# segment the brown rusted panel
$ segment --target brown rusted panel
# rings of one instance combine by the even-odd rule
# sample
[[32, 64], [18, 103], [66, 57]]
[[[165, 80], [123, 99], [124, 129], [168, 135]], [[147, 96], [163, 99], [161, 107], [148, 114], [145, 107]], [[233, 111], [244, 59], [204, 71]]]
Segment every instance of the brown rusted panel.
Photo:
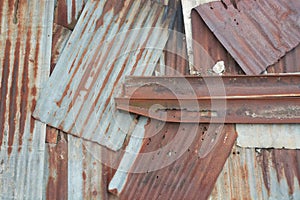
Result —
[[54, 19], [55, 23], [56, 23], [67, 28], [71, 30], [73, 30], [87, 1], [88, 0], [57, 0], [57, 3], [55, 13], [55, 17]]
[[166, 66], [164, 75], [165, 74], [169, 75], [182, 74], [187, 74], [189, 73], [187, 52], [186, 41], [184, 33], [184, 25], [183, 18], [181, 1], [177, 1], [176, 6], [177, 4], [175, 23], [174, 28], [170, 34], [170, 36], [167, 43], [164, 51], [165, 55], [165, 64]]
[[[195, 35], [192, 37], [196, 38], [199, 31], [199, 27], [203, 27], [200, 17], [236, 61], [247, 74], [259, 74], [264, 71], [267, 67], [274, 64], [282, 57], [298, 45], [300, 40], [300, 32], [299, 19], [300, 5], [297, 0], [290, 1], [274, 0], [267, 1], [259, 0], [255, 1], [245, 0], [233, 4], [229, 1], [213, 2], [201, 5], [196, 8], [192, 16], [200, 25], [193, 25]], [[200, 60], [195, 59], [197, 67], [202, 65]], [[212, 42], [216, 41], [210, 34]], [[213, 56], [214, 60], [217, 57]]]
[[275, 64], [269, 67], [268, 66], [267, 72], [270, 73], [291, 73], [300, 72], [300, 45], [298, 45], [298, 46], [289, 52], [283, 57]]
[[[227, 126], [222, 129], [219, 125], [209, 128], [209, 125], [188, 124], [182, 125], [175, 123], [167, 123], [162, 128], [162, 123], [154, 120], [152, 120], [146, 127], [146, 134], [141, 151], [131, 170], [146, 171], [143, 173], [129, 173], [127, 181], [122, 191], [119, 195], [120, 199], [207, 199], [220, 172], [230, 152], [236, 138], [236, 135], [233, 126]], [[183, 155], [177, 157], [170, 165], [151, 172], [152, 167], [155, 167], [161, 163], [168, 162], [181, 153]], [[185, 150], [182, 146], [182, 141], [192, 139], [188, 137], [193, 137], [190, 145]], [[185, 135], [186, 138], [181, 137], [180, 141], [176, 141], [176, 134]], [[153, 157], [142, 156], [148, 153], [153, 153]]]
[[46, 199], [67, 199], [68, 195], [68, 150], [67, 135], [63, 133], [58, 131], [58, 140], [57, 144], [48, 144], [46, 145], [47, 155], [47, 160], [45, 163], [45, 168], [46, 168], [45, 172], [48, 172], [44, 175], [48, 176], [46, 178], [47, 182], [45, 183], [46, 191]]
[[212, 75], [212, 68], [215, 63], [219, 61], [224, 61], [225, 67], [224, 74], [244, 74], [243, 70], [241, 69], [237, 63], [222, 45], [213, 33], [207, 26], [196, 10], [192, 10], [191, 14], [192, 22], [192, 32], [193, 44], [194, 66], [195, 70], [199, 71], [203, 75]]

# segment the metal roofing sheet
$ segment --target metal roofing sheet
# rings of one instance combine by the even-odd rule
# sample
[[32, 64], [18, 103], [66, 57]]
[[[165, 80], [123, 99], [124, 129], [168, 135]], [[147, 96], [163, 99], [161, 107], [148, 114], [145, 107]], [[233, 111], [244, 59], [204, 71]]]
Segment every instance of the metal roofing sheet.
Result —
[[[209, 195], [220, 172], [230, 152], [236, 138], [234, 130], [234, 126], [187, 124], [171, 123], [166, 123], [153, 120], [147, 123], [146, 119], [145, 136], [141, 131], [137, 131], [133, 138], [132, 145], [130, 140], [127, 147], [126, 152], [109, 186], [109, 190], [113, 193], [118, 194], [121, 199], [206, 199]], [[140, 129], [144, 128], [141, 124]], [[134, 163], [130, 165], [133, 159]]]
[[65, 49], [59, 59], [56, 67], [40, 96], [33, 116], [50, 125], [77, 136], [94, 141], [115, 150], [121, 147], [132, 123], [133, 119], [126, 114], [115, 112], [114, 104], [112, 96], [116, 95], [120, 92], [119, 85], [125, 75], [148, 75], [152, 73], [166, 43], [169, 33], [168, 29], [173, 22], [174, 14], [173, 10], [161, 4], [150, 1], [118, 1], [114, 2], [102, 0], [103, 1], [89, 1], [86, 5]]
[[[222, 44], [247, 74], [259, 74], [264, 71], [267, 67], [274, 64], [282, 57], [298, 45], [300, 41], [300, 3], [296, 0], [291, 1], [273, 0], [266, 1], [262, 0], [253, 1], [251, 0], [245, 0], [241, 1], [235, 1], [231, 1], [213, 2], [201, 5], [195, 8], [195, 10]], [[192, 27], [196, 29], [197, 27]]]
[[38, 94], [43, 82], [49, 76], [51, 48], [51, 40], [54, 6], [54, 1], [45, 0], [35, 1], [28, 1], [22, 0], [18, 1], [0, 0], [0, 76], [1, 82], [0, 88], [1, 92], [0, 99], [0, 144], [1, 148], [0, 157], [0, 198], [5, 199], [42, 199], [44, 163], [45, 135], [46, 127], [41, 122], [34, 120], [31, 116]]
[[300, 175], [299, 171], [300, 163], [299, 156], [300, 158], [300, 150], [289, 150], [281, 149], [277, 150], [273, 149], [266, 149], [244, 148], [235, 147], [232, 151], [220, 175], [213, 191], [212, 192], [210, 199], [248, 199], [263, 200], [270, 199], [268, 200], [287, 199], [300, 199]]

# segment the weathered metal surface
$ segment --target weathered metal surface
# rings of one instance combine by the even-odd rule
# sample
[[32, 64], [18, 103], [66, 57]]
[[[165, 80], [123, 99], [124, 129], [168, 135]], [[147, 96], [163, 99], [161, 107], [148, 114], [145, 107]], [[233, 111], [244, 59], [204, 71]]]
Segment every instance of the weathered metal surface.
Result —
[[288, 125], [243, 125], [241, 124], [236, 127], [238, 135], [237, 144], [242, 147], [263, 148], [275, 148], [296, 149], [300, 149], [300, 124]]
[[[228, 155], [236, 138], [233, 126], [226, 126], [223, 130], [223, 126], [216, 125], [212, 127], [208, 125], [167, 123], [151, 120], [145, 127], [144, 139], [139, 138], [141, 130], [135, 137], [142, 142], [142, 146], [136, 145], [131, 146], [130, 141], [127, 149], [128, 155], [123, 157], [124, 164], [121, 162], [117, 172], [111, 182], [109, 188], [111, 192], [117, 195], [122, 199], [206, 199], [210, 193]], [[126, 160], [131, 157], [136, 156], [134, 164], [129, 166]], [[137, 144], [136, 140], [133, 143]]]
[[123, 87], [123, 92], [122, 97], [134, 99], [156, 99], [160, 100], [177, 98], [178, 99], [190, 99], [194, 98], [199, 99], [228, 98], [226, 99], [245, 98], [256, 98], [279, 97], [298, 97], [300, 94], [300, 90], [299, 86], [300, 82], [300, 74], [272, 74], [269, 75], [245, 76], [241, 75], [217, 76], [205, 76], [201, 77], [193, 76], [165, 76], [161, 77], [149, 76], [148, 77], [130, 76], [126, 77]]
[[300, 164], [299, 160], [300, 152], [299, 150], [286, 150], [244, 148], [234, 147], [220, 175], [213, 191], [212, 192], [210, 199], [253, 199], [262, 200], [271, 199], [269, 200], [278, 199], [300, 199], [300, 183], [299, 168]]
[[179, 6], [178, 4], [176, 11], [176, 15], [174, 28], [171, 33], [165, 48], [164, 51], [163, 64], [159, 63], [159, 67], [162, 68], [164, 63], [164, 72], [159, 74], [162, 76], [168, 74], [168, 75], [183, 74], [189, 74], [188, 60], [185, 34], [184, 31], [184, 26], [182, 10], [181, 2], [179, 0], [178, 2]]
[[212, 77], [128, 77], [125, 82], [124, 87], [124, 94], [120, 97], [115, 99], [117, 108], [122, 110], [168, 122], [200, 123], [299, 123], [300, 119], [300, 91], [299, 87], [300, 79], [300, 75], [262, 75], [260, 76], [234, 76]]
[[300, 49], [300, 45], [298, 45], [298, 46], [289, 52], [283, 57], [275, 64], [267, 68], [267, 72], [270, 73], [295, 73], [300, 71]]
[[[43, 199], [68, 199], [68, 161], [69, 157], [68, 154], [68, 150], [67, 135], [57, 130], [58, 141], [55, 144], [51, 143], [46, 144], [45, 160], [44, 179], [44, 194]], [[52, 128], [52, 131], [56, 130]]]
[[77, 22], [84, 7], [88, 0], [57, 0], [55, 12], [55, 23], [56, 23], [69, 29], [73, 30]]
[[61, 54], [66, 45], [69, 38], [72, 32], [66, 28], [55, 23], [53, 25], [52, 44], [51, 64], [50, 74], [53, 71]]
[[200, 5], [201, 4], [207, 3], [212, 1], [214, 0], [182, 0], [182, 6], [184, 22], [184, 26], [186, 39], [186, 44], [188, 52], [188, 63], [191, 71], [193, 71], [195, 70], [193, 65], [194, 63], [193, 41], [192, 34], [191, 14], [191, 10], [195, 7]]
[[[298, 45], [300, 41], [300, 27], [299, 23], [300, 15], [300, 3], [296, 0], [290, 1], [274, 0], [266, 1], [260, 0], [256, 1], [248, 0], [243, 1], [231, 1], [213, 2], [198, 6], [193, 12], [192, 17], [199, 18], [201, 17], [213, 33], [241, 67], [246, 74], [259, 74], [264, 71], [267, 67], [276, 63], [279, 59]], [[199, 26], [193, 26], [193, 33], [200, 34]], [[195, 59], [195, 66], [201, 66], [201, 62], [199, 62]]]
[[59, 59], [56, 67], [39, 99], [34, 113], [35, 117], [52, 126], [77, 136], [94, 141], [115, 150], [121, 147], [132, 123], [127, 114], [115, 112], [113, 97], [119, 93], [119, 84], [125, 75], [151, 75], [164, 47], [168, 37], [168, 29], [174, 17], [172, 9], [152, 1], [118, 1], [114, 2], [102, 0], [103, 1], [91, 1], [86, 4], [77, 25], [72, 34], [65, 49]]
[[54, 1], [45, 0], [35, 1], [29, 1], [21, 0], [17, 1], [1, 0], [0, 5], [0, 77], [1, 81], [0, 86], [1, 93], [0, 98], [0, 145], [1, 149], [0, 156], [0, 199], [42, 199], [44, 163], [45, 138], [46, 126], [40, 122], [34, 120], [31, 116], [38, 94], [43, 82], [49, 76], [51, 48], [51, 39], [54, 5]]
[[203, 75], [212, 75], [213, 69], [212, 69], [214, 64], [219, 61], [223, 61], [225, 66], [224, 74], [245, 74], [240, 67], [232, 57], [226, 50], [220, 42], [212, 32], [207, 26], [203, 20], [196, 11], [191, 12], [192, 22], [192, 27], [193, 47], [194, 61], [194, 66], [195, 70]]

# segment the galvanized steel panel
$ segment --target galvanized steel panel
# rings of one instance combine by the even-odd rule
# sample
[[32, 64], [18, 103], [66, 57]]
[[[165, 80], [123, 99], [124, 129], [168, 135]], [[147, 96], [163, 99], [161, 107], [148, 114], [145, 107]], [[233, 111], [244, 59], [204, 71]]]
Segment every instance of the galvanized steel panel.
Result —
[[0, 157], [0, 197], [3, 199], [42, 199], [44, 163], [45, 135], [46, 128], [44, 124], [33, 119], [31, 116], [40, 89], [44, 81], [49, 76], [51, 48], [51, 39], [53, 18], [54, 4], [54, 0], [27, 1], [23, 0], [18, 1], [0, 0], [0, 68], [1, 90], [0, 103], [1, 107], [0, 114], [0, 144], [1, 148]]
[[263, 148], [275, 148], [296, 149], [300, 149], [300, 124], [286, 125], [285, 124], [279, 125], [280, 124], [274, 125], [246, 125], [240, 124], [236, 127], [238, 134], [237, 145], [242, 147]]
[[231, 1], [213, 2], [199, 6], [195, 9], [210, 29], [241, 67], [246, 74], [259, 74], [264, 71], [269, 66], [274, 64], [282, 57], [298, 45], [300, 41], [300, 5], [298, 0], [289, 1], [275, 0], [266, 1], [262, 0], [254, 1], [248, 0], [242, 1]]
[[115, 111], [113, 97], [120, 92], [119, 85], [125, 75], [151, 75], [160, 56], [168, 38], [168, 29], [172, 22], [174, 12], [166, 6], [150, 1], [116, 1], [114, 5], [109, 1], [91, 1], [87, 3], [75, 29], [72, 34], [66, 48], [62, 54], [53, 73], [43, 91], [37, 104], [34, 116], [50, 125], [77, 136], [97, 142], [114, 150], [120, 149], [132, 123], [133, 119], [128, 115]]

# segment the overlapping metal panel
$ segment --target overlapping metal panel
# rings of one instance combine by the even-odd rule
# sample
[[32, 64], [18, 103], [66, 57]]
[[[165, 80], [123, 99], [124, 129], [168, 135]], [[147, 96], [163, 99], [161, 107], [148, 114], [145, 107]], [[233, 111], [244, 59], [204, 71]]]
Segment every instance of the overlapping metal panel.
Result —
[[125, 114], [115, 111], [113, 97], [120, 92], [119, 85], [125, 75], [148, 75], [152, 73], [166, 43], [169, 33], [168, 29], [172, 24], [174, 16], [173, 10], [161, 4], [151, 1], [118, 1], [114, 2], [102, 0], [103, 1], [91, 1], [87, 3], [75, 29], [72, 34], [66, 48], [63, 52], [54, 71], [40, 97], [35, 110], [34, 116], [50, 125], [72, 134], [101, 144], [115, 150], [120, 148], [133, 122], [133, 118]]
[[84, 7], [88, 0], [57, 0], [56, 5], [55, 12], [55, 16], [54, 21], [58, 24], [67, 28], [73, 30], [79, 18]]
[[147, 123], [146, 119], [145, 131], [144, 136], [142, 130], [144, 127], [140, 124], [140, 130], [135, 133], [130, 140], [134, 139], [134, 141], [129, 141], [125, 154], [109, 186], [109, 190], [120, 197], [122, 199], [206, 199], [209, 195], [222, 168], [230, 152], [236, 138], [234, 126], [189, 124], [171, 123], [165, 123], [160, 121], [152, 120]]
[[0, 5], [0, 76], [1, 82], [0, 88], [1, 92], [0, 99], [0, 144], [1, 148], [0, 157], [0, 199], [42, 199], [45, 138], [46, 126], [40, 122], [33, 119], [31, 115], [35, 105], [38, 94], [43, 83], [48, 78], [50, 67], [51, 43], [52, 26], [53, 22], [54, 1], [50, 0], [31, 1], [21, 0], [17, 1], [1, 0]]
[[[198, 13], [210, 29], [222, 44], [241, 67], [246, 74], [260, 74], [269, 66], [273, 65], [282, 57], [298, 45], [300, 41], [300, 3], [296, 0], [287, 1], [277, 0], [264, 1], [260, 0], [255, 1], [249, 0], [241, 1], [229, 1], [213, 2], [196, 7], [194, 12]], [[202, 64], [195, 62], [196, 66]], [[195, 33], [202, 31], [197, 29]]]

